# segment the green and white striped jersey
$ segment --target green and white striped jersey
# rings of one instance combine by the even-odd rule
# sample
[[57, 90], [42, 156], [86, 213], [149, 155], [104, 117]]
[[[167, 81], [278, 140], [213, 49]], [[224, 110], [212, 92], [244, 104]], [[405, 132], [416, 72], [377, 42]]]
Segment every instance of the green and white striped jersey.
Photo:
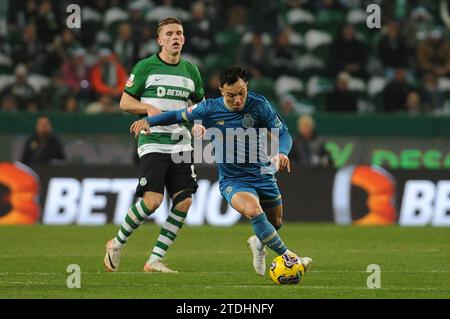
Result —
[[[148, 103], [153, 105], [163, 111], [168, 111], [177, 110], [188, 107], [188, 99], [196, 103], [202, 100], [204, 96], [204, 92], [200, 73], [197, 67], [184, 59], [180, 59], [178, 64], [170, 64], [163, 62], [158, 53], [138, 62], [134, 67], [125, 87], [125, 92], [144, 103]], [[138, 142], [138, 155], [141, 157], [146, 154], [155, 152], [160, 153], [174, 153], [192, 150], [191, 141], [191, 136], [189, 128], [180, 124], [165, 126], [158, 126], [152, 127], [152, 134], [148, 135], [140, 134]]]

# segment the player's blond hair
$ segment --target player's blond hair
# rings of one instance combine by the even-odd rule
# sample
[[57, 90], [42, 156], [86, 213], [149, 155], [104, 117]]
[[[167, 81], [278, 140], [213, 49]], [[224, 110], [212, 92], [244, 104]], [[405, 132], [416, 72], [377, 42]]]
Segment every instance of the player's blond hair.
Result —
[[156, 31], [158, 36], [163, 26], [170, 24], [178, 24], [183, 27], [182, 21], [175, 17], [169, 17], [162, 20], [158, 23], [157, 31]]

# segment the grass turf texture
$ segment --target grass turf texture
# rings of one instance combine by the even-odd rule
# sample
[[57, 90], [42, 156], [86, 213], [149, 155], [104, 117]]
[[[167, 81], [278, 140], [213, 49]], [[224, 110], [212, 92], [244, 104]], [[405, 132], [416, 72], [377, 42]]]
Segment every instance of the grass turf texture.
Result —
[[[44, 226], [0, 227], [0, 298], [253, 298], [450, 298], [450, 229], [446, 228], [354, 227], [345, 227], [327, 224], [306, 224], [286, 223], [279, 233], [290, 249], [314, 259], [314, 269], [306, 274], [302, 283], [295, 286], [278, 286], [272, 283], [268, 275], [260, 278], [253, 270], [251, 253], [245, 242], [251, 232], [250, 224], [240, 224], [227, 228], [206, 226], [198, 227], [185, 227], [167, 255], [166, 264], [181, 272], [177, 274], [143, 273], [142, 268], [159, 232], [159, 226], [147, 223], [133, 234], [123, 252], [120, 269], [117, 273], [107, 273], [103, 267], [104, 247], [108, 239], [112, 238], [118, 228], [113, 225], [97, 227], [63, 226], [58, 227]], [[70, 264], [78, 264], [81, 269], [81, 289], [68, 289], [66, 285], [66, 267]], [[366, 285], [367, 277], [371, 274], [366, 271], [368, 264], [378, 264], [381, 268], [381, 289], [368, 289]], [[275, 255], [270, 251], [267, 261], [268, 266]]]

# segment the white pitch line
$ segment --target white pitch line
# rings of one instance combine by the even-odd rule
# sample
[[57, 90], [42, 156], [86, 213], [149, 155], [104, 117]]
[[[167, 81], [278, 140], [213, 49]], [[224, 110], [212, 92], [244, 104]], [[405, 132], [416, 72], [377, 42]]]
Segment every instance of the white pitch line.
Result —
[[[95, 275], [102, 274], [115, 276], [118, 275], [151, 275], [158, 274], [157, 272], [151, 273], [146, 272], [142, 271], [123, 271], [111, 273], [108, 273], [104, 271], [89, 271], [85, 272], [81, 271], [82, 274], [87, 275]], [[67, 275], [67, 272], [0, 272], [0, 276], [17, 275], [40, 275], [44, 276], [63, 275]], [[381, 273], [396, 273], [400, 274], [405, 273], [450, 273], [450, 270], [404, 270], [400, 271], [388, 270], [382, 270]], [[367, 271], [359, 270], [333, 270], [329, 271], [321, 270], [313, 270], [307, 273], [309, 274], [320, 273], [326, 273], [330, 274], [337, 273], [367, 273]], [[206, 274], [204, 275], [212, 274], [225, 274], [242, 273], [242, 271], [211, 271], [203, 272], [183, 271], [178, 274]]]
[[[366, 287], [360, 287], [338, 286], [334, 287], [326, 286], [315, 286], [302, 285], [298, 286], [287, 286], [294, 289], [309, 290], [333, 290], [340, 291], [344, 290], [365, 291], [369, 292], [386, 291], [406, 291], [410, 292], [423, 291], [430, 291], [449, 292], [450, 294], [450, 289], [443, 288], [429, 287], [408, 288], [400, 287], [389, 287], [377, 289], [370, 289]], [[195, 285], [195, 288], [204, 289], [230, 288], [253, 289], [259, 289], [263, 288], [270, 289], [278, 289], [281, 287], [274, 285], [216, 285], [212, 286], [208, 285]], [[54, 286], [54, 283], [44, 282], [6, 282], [0, 281], [0, 284], [7, 285], [41, 285]], [[151, 283], [147, 283], [139, 286], [152, 287], [158, 287], [162, 286], [161, 284]], [[192, 288], [192, 285], [177, 285], [177, 287], [181, 287]], [[107, 285], [110, 286], [123, 286], [121, 285]]]
[[[103, 274], [111, 276], [122, 275], [127, 275], [131, 274], [136, 275], [150, 275], [161, 274], [156, 272], [146, 272], [142, 271], [138, 272], [119, 272], [109, 273], [105, 271], [89, 272], [85, 272], [81, 271], [81, 274], [86, 275], [94, 275]], [[68, 274], [64, 272], [0, 272], [0, 276], [17, 275], [41, 275], [45, 276], [47, 275], [51, 276], [56, 275], [62, 275], [66, 276]], [[242, 271], [222, 271], [200, 272], [190, 272], [186, 271], [181, 274], [225, 274], [242, 273]]]

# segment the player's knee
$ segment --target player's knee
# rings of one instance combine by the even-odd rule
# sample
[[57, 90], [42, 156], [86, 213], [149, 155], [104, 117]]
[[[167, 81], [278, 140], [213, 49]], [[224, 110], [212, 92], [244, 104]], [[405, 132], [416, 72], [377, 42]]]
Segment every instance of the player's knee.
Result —
[[147, 208], [152, 211], [156, 210], [161, 204], [163, 199], [163, 197], [162, 195], [160, 196], [152, 194], [145, 194], [143, 198], [144, 203]]
[[180, 211], [187, 212], [189, 209], [192, 203], [192, 196], [193, 190], [191, 189], [186, 189], [174, 195], [172, 199], [173, 201], [173, 207], [178, 210]]
[[256, 217], [258, 215], [262, 213], [262, 209], [257, 205], [245, 205], [242, 213], [245, 217], [250, 218]]
[[189, 209], [192, 203], [192, 198], [185, 198], [174, 207], [176, 209], [183, 212], [187, 212]]

